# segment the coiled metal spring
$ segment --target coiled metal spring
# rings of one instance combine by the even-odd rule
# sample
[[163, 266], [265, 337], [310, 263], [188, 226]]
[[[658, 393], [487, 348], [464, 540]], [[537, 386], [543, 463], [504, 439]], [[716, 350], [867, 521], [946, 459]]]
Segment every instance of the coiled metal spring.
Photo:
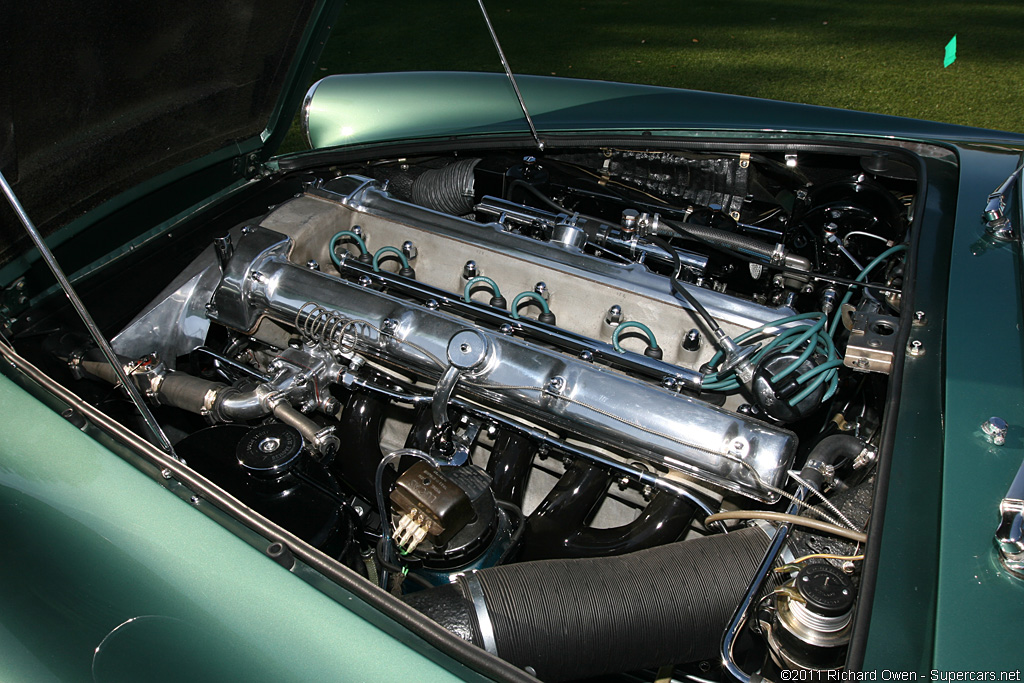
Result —
[[355, 336], [346, 334], [347, 328], [358, 321], [350, 320], [341, 315], [338, 311], [327, 308], [309, 300], [299, 308], [294, 319], [295, 326], [303, 336], [305, 341], [329, 350], [339, 350], [345, 353], [349, 353], [355, 350]]

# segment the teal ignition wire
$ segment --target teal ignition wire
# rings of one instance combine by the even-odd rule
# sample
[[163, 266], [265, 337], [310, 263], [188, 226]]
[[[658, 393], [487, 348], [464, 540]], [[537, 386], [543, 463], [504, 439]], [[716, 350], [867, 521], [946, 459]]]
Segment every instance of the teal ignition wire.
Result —
[[[869, 263], [858, 275], [855, 279], [856, 282], [863, 282], [872, 270], [887, 258], [893, 254], [907, 249], [907, 245], [901, 244], [892, 247], [883, 252]], [[848, 290], [837, 309], [836, 314], [828, 331], [829, 336], [834, 335], [842, 316], [842, 308], [852, 298], [853, 290]]]
[[374, 272], [380, 272], [379, 260], [382, 255], [386, 253], [391, 253], [397, 255], [401, 262], [403, 268], [409, 268], [409, 263], [404, 253], [394, 246], [383, 246], [374, 253], [372, 264]]
[[648, 340], [648, 346], [652, 349], [658, 349], [655, 337], [651, 329], [644, 324], [636, 321], [626, 321], [619, 324], [615, 329], [612, 335], [612, 341], [615, 351], [621, 353], [625, 352], [619, 343], [619, 337], [623, 330], [634, 328], [641, 330], [646, 336]]
[[[805, 344], [805, 348], [799, 356], [771, 378], [773, 382], [783, 379], [791, 374], [816, 353], [826, 356], [826, 362], [795, 377], [795, 383], [805, 386], [787, 402], [791, 406], [795, 406], [812, 394], [824, 383], [828, 386], [822, 400], [828, 400], [838, 390], [838, 378], [837, 369], [843, 365], [832, 339], [841, 319], [842, 308], [852, 297], [854, 291], [849, 289], [842, 300], [830, 324], [827, 316], [819, 312], [806, 313], [783, 318], [750, 330], [738, 336], [735, 341], [739, 343], [761, 335], [774, 334], [774, 338], [750, 358], [755, 365], [770, 352], [785, 344], [782, 353], [792, 353]], [[740, 389], [739, 381], [732, 375], [721, 377], [715, 371], [706, 375], [702, 386], [704, 390], [729, 392]], [[897, 245], [888, 249], [872, 260], [857, 276], [855, 282], [864, 283], [871, 271], [893, 254], [906, 250], [907, 245]], [[778, 330], [780, 326], [813, 319], [815, 323]], [[714, 367], [721, 361], [722, 353], [718, 352], [710, 361], [709, 367]]]
[[[774, 376], [773, 381], [781, 379], [794, 371], [816, 352], [823, 354], [831, 361], [836, 358], [836, 352], [832, 340], [823, 333], [823, 322], [826, 318], [822, 312], [811, 312], [780, 319], [751, 330], [737, 337], [737, 343], [764, 334], [770, 334], [780, 326], [795, 322], [814, 320], [814, 324], [791, 327], [775, 332], [774, 338], [751, 357], [751, 362], [756, 364], [773, 351], [786, 344], [785, 353], [795, 348], [794, 343], [799, 344], [810, 341], [800, 357]], [[830, 388], [829, 397], [838, 386], [838, 382], [835, 376], [835, 365], [831, 365], [808, 377], [798, 376], [797, 383], [812, 382], [788, 402], [793, 406], [817, 389], [824, 382], [829, 382]], [[740, 382], [732, 375], [721, 377], [715, 372], [706, 375], [702, 388], [706, 390], [731, 392], [740, 389]], [[712, 367], [720, 361], [721, 354], [716, 354], [711, 363]]]
[[477, 276], [470, 279], [465, 286], [463, 300], [468, 303], [471, 302], [471, 290], [474, 285], [481, 282], [487, 284], [491, 289], [494, 297], [500, 297], [501, 295], [497, 284], [491, 278], [483, 276]]
[[329, 245], [329, 254], [336, 267], [341, 268], [341, 262], [335, 251], [338, 241], [342, 238], [348, 238], [354, 241], [360, 250], [361, 254], [367, 254], [368, 252], [364, 240], [357, 234], [351, 231], [344, 230], [335, 234], [331, 239]]
[[519, 319], [518, 308], [520, 302], [525, 298], [533, 298], [540, 306], [544, 314], [551, 313], [547, 303], [542, 296], [535, 292], [531, 291], [524, 291], [517, 295], [513, 300], [511, 308], [511, 314], [514, 319]]

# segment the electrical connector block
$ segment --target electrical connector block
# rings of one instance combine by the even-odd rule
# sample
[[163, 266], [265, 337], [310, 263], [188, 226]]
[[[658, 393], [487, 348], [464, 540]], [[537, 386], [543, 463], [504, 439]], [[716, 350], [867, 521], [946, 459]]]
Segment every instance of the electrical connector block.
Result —
[[429, 523], [424, 513], [416, 508], [402, 516], [395, 530], [394, 537], [396, 544], [404, 554], [412, 553], [428, 534], [429, 530]]
[[396, 512], [401, 515], [394, 537], [400, 549], [408, 555], [427, 537], [436, 545], [442, 545], [470, 522], [475, 515], [471, 500], [465, 489], [432, 465], [421, 461], [413, 465], [398, 478], [390, 498]]

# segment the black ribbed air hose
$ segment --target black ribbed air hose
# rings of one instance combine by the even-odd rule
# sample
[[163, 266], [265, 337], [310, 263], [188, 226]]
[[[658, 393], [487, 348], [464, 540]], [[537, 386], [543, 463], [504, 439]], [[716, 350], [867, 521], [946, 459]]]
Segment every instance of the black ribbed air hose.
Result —
[[[459, 579], [452, 585], [413, 594], [404, 598], [411, 606], [445, 626], [448, 630], [485, 648], [484, 634], [491, 631], [498, 656], [521, 668], [531, 667], [542, 681], [564, 681], [716, 657], [721, 636], [770, 542], [766, 533], [757, 527], [736, 532], [675, 543], [615, 557], [535, 561], [490, 568]], [[472, 599], [476, 589], [486, 604], [482, 618]]]
[[412, 186], [412, 198], [415, 203], [434, 210], [453, 215], [463, 215], [473, 210], [475, 179], [474, 170], [481, 159], [474, 158], [461, 160], [443, 167], [426, 171], [415, 180]]

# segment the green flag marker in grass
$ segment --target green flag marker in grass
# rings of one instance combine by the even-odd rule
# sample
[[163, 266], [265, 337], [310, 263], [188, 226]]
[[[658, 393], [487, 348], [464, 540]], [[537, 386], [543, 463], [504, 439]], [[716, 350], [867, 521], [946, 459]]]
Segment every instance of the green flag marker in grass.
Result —
[[956, 48], [957, 38], [955, 34], [952, 39], [947, 44], [945, 47], [945, 53], [943, 65], [945, 68], [951, 65], [956, 59]]

